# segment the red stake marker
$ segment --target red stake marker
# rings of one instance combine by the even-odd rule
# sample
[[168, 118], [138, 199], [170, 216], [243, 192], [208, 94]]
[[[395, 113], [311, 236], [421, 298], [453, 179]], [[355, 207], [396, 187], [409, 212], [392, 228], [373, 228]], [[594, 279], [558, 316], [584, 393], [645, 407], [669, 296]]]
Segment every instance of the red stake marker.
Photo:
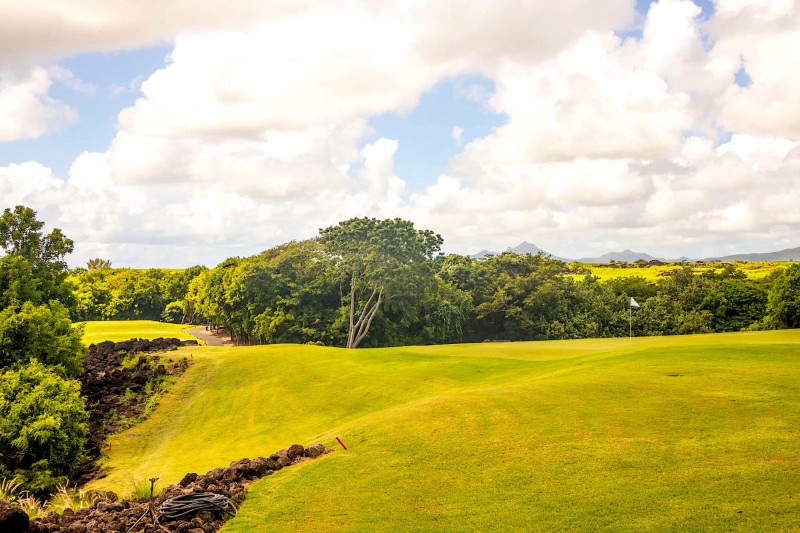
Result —
[[335, 437], [338, 442], [343, 448], [343, 449], [347, 450], [348, 449], [346, 445], [343, 442], [339, 436], [337, 436]]

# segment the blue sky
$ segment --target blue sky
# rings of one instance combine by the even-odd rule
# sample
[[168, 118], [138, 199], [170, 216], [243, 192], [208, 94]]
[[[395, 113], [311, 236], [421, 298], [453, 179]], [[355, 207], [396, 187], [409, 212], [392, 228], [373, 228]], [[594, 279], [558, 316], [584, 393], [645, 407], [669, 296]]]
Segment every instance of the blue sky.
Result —
[[55, 81], [49, 93], [51, 97], [65, 102], [79, 110], [80, 120], [59, 131], [55, 131], [36, 139], [29, 139], [0, 143], [0, 166], [31, 160], [36, 160], [50, 167], [58, 177], [66, 178], [71, 164], [80, 153], [86, 151], [103, 151], [108, 147], [116, 134], [117, 113], [131, 105], [140, 95], [138, 89], [141, 82], [158, 69], [163, 67], [172, 47], [167, 45], [138, 48], [134, 50], [84, 54], [62, 59], [57, 64], [73, 73], [76, 78], [88, 86], [89, 90], [80, 90], [65, 83]]
[[25, 203], [45, 214], [79, 242], [73, 262], [100, 255], [122, 266], [213, 264], [238, 250], [250, 253], [288, 240], [313, 236], [318, 228], [352, 216], [405, 217], [443, 234], [446, 250], [469, 254], [484, 248], [502, 249], [526, 240], [561, 256], [576, 258], [629, 247], [661, 256], [701, 256], [796, 247], [800, 235], [795, 166], [800, 128], [800, 72], [792, 58], [800, 52], [799, 5], [788, 1], [626, 0], [521, 3], [442, 0], [435, 9], [421, 0], [346, 4], [323, 0], [307, 7], [278, 11], [272, 3], [230, 6], [218, 0], [199, 0], [191, 9], [144, 0], [120, 7], [94, 0], [60, 0], [44, 6], [36, 21], [10, 6], [0, 7], [0, 29], [16, 46], [0, 50], [0, 184], [7, 203]]

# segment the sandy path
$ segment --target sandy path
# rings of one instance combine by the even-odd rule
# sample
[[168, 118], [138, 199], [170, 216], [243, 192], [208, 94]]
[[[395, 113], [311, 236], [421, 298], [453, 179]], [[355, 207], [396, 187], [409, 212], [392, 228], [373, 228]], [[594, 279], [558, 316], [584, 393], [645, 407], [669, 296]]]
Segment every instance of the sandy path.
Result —
[[187, 333], [196, 337], [202, 340], [209, 346], [221, 346], [232, 345], [232, 342], [230, 338], [226, 336], [216, 335], [202, 327], [199, 327], [186, 330]]

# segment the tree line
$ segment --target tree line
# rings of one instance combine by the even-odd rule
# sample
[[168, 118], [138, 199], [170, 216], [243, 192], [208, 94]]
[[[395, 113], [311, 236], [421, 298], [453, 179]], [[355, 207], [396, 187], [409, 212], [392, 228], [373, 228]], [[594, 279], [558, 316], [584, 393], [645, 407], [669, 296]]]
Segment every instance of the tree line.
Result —
[[73, 273], [76, 320], [147, 318], [190, 323], [208, 323], [225, 328], [239, 344], [308, 343], [350, 347], [469, 342], [488, 340], [532, 340], [627, 336], [629, 331], [629, 303], [632, 296], [641, 305], [631, 313], [634, 335], [667, 335], [800, 327], [800, 265], [794, 263], [762, 279], [750, 279], [733, 264], [718, 271], [693, 272], [690, 266], [677, 266], [668, 276], [653, 282], [638, 276], [601, 281], [577, 264], [569, 264], [541, 255], [505, 253], [480, 259], [440, 253], [442, 238], [429, 230], [416, 230], [410, 221], [355, 218], [321, 230], [317, 238], [283, 244], [251, 257], [227, 259], [215, 268], [193, 267], [187, 270], [94, 268]]

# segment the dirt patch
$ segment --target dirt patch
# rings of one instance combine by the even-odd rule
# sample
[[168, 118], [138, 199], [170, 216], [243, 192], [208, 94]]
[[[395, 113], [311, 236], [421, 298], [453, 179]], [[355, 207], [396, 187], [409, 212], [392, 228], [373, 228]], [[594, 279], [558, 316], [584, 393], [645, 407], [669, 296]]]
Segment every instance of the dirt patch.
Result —
[[205, 342], [209, 346], [225, 346], [234, 345], [231, 339], [223, 329], [210, 330], [205, 327], [198, 327], [187, 330], [185, 332], [196, 337], [197, 337]]

